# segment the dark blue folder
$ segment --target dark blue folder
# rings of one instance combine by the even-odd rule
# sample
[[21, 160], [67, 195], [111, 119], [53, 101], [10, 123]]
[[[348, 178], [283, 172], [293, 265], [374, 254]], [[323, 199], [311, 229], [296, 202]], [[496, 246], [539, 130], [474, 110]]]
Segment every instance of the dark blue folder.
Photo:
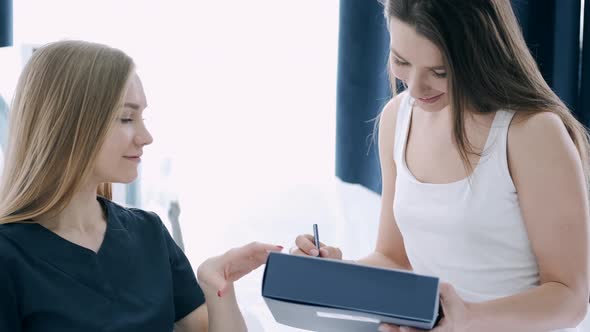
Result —
[[338, 332], [375, 331], [380, 323], [389, 323], [426, 329], [432, 329], [439, 315], [439, 278], [420, 275], [411, 272], [371, 267], [340, 261], [322, 258], [297, 256], [279, 253], [271, 253], [266, 263], [262, 287], [262, 294], [276, 321], [282, 324], [314, 331]]

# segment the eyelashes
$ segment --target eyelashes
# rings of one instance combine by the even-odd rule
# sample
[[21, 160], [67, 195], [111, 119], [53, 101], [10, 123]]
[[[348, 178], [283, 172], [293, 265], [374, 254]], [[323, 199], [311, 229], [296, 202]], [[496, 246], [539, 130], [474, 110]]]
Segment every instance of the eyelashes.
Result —
[[[408, 62], [402, 61], [397, 58], [393, 57], [393, 63], [398, 66], [405, 67], [411, 66], [410, 65]], [[447, 78], [447, 72], [441, 73], [435, 71], [431, 71], [433, 76], [440, 79]]]
[[447, 77], [447, 73], [439, 73], [435, 71], [433, 71], [433, 75], [437, 78], [445, 78]]
[[[119, 121], [123, 124], [127, 124], [131, 123], [135, 121], [133, 118], [120, 118]], [[141, 118], [142, 122], [143, 121], [147, 120], [145, 118]]]
[[409, 66], [409, 63], [402, 61], [394, 57], [393, 59], [393, 63], [399, 66]]

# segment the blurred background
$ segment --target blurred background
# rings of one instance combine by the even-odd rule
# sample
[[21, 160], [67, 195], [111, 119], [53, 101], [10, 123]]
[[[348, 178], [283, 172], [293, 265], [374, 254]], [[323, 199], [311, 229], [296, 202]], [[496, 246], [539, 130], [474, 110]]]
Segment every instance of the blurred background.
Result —
[[[134, 58], [148, 99], [145, 117], [155, 142], [145, 149], [139, 180], [130, 185], [116, 185], [115, 201], [157, 212], [182, 246], [195, 269], [206, 258], [252, 241], [264, 241], [283, 245], [288, 251], [297, 234], [311, 233], [314, 222], [319, 225], [322, 241], [341, 248], [346, 259], [360, 258], [372, 250], [376, 239], [379, 209], [380, 177], [372, 121], [390, 96], [385, 69], [388, 49], [388, 40], [381, 7], [374, 0], [252, 0], [198, 1], [112, 0], [0, 0], [1, 29], [0, 46], [0, 171], [2, 164], [9, 106], [20, 71], [36, 47], [60, 39], [80, 39], [104, 43], [121, 49]], [[584, 0], [537, 0], [533, 2], [513, 1], [528, 42], [550, 84], [586, 124], [587, 84], [590, 69], [583, 66], [589, 56], [583, 36], [589, 25], [584, 19]], [[238, 298], [251, 331], [298, 331], [275, 323], [260, 295], [261, 273], [259, 269], [236, 284]]]
[[[157, 212], [167, 225], [172, 226], [168, 217], [171, 202], [177, 201], [180, 207], [179, 220], [185, 251], [195, 269], [206, 258], [252, 241], [265, 241], [291, 247], [297, 234], [312, 232], [312, 223], [319, 224], [322, 241], [343, 247], [346, 256], [352, 259], [353, 249], [360, 256], [372, 249], [375, 238], [378, 210], [378, 195], [360, 186], [345, 184], [335, 177], [336, 84], [339, 8], [338, 0], [171, 1], [119, 0], [84, 1], [64, 0], [41, 1], [17, 0], [13, 2], [13, 45], [0, 48], [0, 94], [9, 105], [22, 66], [36, 47], [55, 40], [80, 39], [104, 43], [121, 49], [134, 58], [150, 105], [144, 112], [148, 128], [154, 137], [154, 144], [145, 148], [139, 180], [130, 186], [115, 187], [115, 201]], [[275, 324], [260, 295], [261, 268], [237, 284], [238, 297], [252, 331], [295, 331]], [[0, 111], [0, 141], [6, 132], [3, 107]], [[346, 222], [358, 212], [359, 222]], [[360, 199], [344, 199], [349, 194], [358, 195]], [[356, 239], [347, 246], [346, 236]], [[354, 229], [342, 227], [345, 223], [353, 225]]]

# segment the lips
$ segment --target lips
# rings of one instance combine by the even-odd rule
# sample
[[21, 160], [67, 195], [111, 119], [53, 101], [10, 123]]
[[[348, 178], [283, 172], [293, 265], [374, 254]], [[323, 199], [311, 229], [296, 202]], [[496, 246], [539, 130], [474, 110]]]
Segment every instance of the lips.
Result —
[[141, 160], [141, 155], [136, 155], [138, 156], [124, 156], [124, 158], [130, 161], [140, 162]]
[[439, 100], [444, 94], [445, 93], [443, 93], [436, 96], [429, 97], [425, 98], [418, 98], [421, 102], [428, 103], [430, 104], [435, 102]]

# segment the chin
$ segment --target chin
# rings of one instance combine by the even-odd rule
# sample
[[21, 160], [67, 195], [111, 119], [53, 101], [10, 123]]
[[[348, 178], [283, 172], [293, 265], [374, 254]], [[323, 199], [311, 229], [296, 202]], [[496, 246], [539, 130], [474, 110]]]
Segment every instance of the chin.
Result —
[[113, 177], [112, 177], [111, 183], [118, 183], [127, 184], [131, 183], [137, 179], [138, 175], [137, 173], [133, 174], [130, 174], [122, 176], [121, 175]]
[[448, 107], [449, 105], [448, 103], [444, 102], [441, 101], [434, 104], [428, 104], [418, 101], [417, 100], [415, 106], [417, 106], [422, 110], [426, 112], [433, 112], [431, 113], [439, 112]]
[[121, 183], [128, 184], [133, 182], [137, 179], [137, 175], [132, 177], [126, 178], [123, 180], [119, 182]]

